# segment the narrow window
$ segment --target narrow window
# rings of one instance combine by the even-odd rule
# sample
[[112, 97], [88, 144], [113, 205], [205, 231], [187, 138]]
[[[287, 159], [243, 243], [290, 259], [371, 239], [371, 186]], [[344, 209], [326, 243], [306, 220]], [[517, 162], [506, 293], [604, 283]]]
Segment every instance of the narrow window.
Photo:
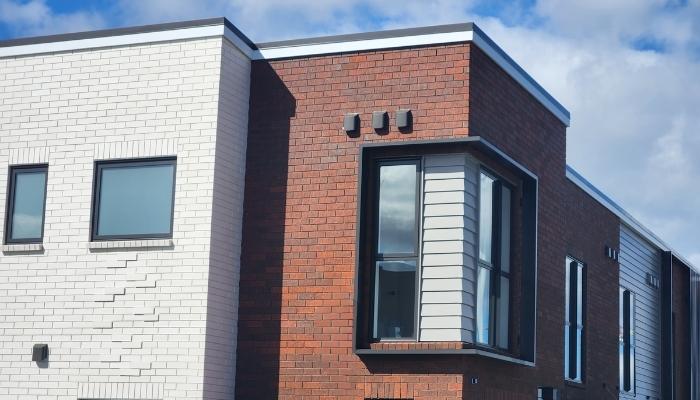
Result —
[[567, 256], [565, 267], [565, 273], [566, 277], [565, 288], [565, 300], [564, 353], [565, 375], [566, 379], [577, 382], [582, 382], [583, 376], [583, 362], [584, 314], [584, 286], [585, 273], [583, 264]]
[[477, 280], [477, 342], [483, 344], [508, 349], [509, 345], [510, 262], [512, 189], [502, 180], [482, 170], [480, 176], [479, 207], [479, 264]]
[[6, 220], [6, 230], [5, 239], [6, 243], [40, 243], [43, 238], [47, 176], [48, 167], [44, 165], [39, 166], [24, 166], [10, 167], [8, 202]]
[[418, 211], [419, 175], [420, 165], [418, 160], [380, 161], [377, 170], [377, 198], [374, 215], [376, 216], [374, 264], [374, 319], [373, 336], [377, 339], [406, 339], [415, 337], [416, 316], [418, 252]]
[[154, 159], [156, 160], [138, 161], [100, 162], [96, 163], [96, 178], [94, 195], [92, 236], [94, 240], [141, 238], [160, 238], [172, 236], [173, 201], [174, 193], [175, 159]]
[[620, 293], [619, 306], [620, 304], [619, 317], [620, 332], [619, 339], [619, 354], [620, 390], [623, 392], [634, 393], [636, 384], [635, 379], [635, 354], [636, 350], [635, 329], [635, 294], [624, 288], [620, 288]]

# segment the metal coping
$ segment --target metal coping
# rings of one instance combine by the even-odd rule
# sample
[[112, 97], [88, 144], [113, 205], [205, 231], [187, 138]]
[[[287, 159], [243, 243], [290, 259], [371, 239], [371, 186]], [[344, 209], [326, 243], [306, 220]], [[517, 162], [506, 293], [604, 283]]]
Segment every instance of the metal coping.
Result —
[[[13, 39], [0, 41], [0, 48], [45, 44], [114, 37], [200, 27], [223, 25], [248, 47], [245, 51], [258, 56], [252, 58], [266, 58], [260, 55], [266, 50], [303, 48], [321, 45], [351, 43], [364, 41], [385, 40], [464, 32], [474, 35], [473, 41], [492, 57], [500, 58], [505, 65], [500, 66], [509, 71], [529, 91], [536, 93], [535, 97], [542, 96], [540, 100], [557, 115], [568, 126], [570, 118], [570, 112], [552, 96], [474, 23], [462, 23], [358, 33], [316, 37], [261, 43], [257, 45], [225, 17], [213, 18], [130, 27]], [[378, 48], [410, 47], [410, 44], [403, 43], [383, 44]], [[362, 46], [358, 49], [349, 47], [348, 51], [362, 51]], [[303, 50], [297, 57], [305, 57]], [[368, 49], [377, 50], [371, 45]]]
[[99, 38], [137, 34], [207, 26], [224, 25], [240, 38], [247, 45], [253, 50], [257, 50], [257, 46], [225, 17], [219, 17], [215, 18], [201, 19], [196, 20], [154, 24], [139, 26], [108, 29], [51, 35], [12, 39], [0, 41], [0, 48], [36, 44]]

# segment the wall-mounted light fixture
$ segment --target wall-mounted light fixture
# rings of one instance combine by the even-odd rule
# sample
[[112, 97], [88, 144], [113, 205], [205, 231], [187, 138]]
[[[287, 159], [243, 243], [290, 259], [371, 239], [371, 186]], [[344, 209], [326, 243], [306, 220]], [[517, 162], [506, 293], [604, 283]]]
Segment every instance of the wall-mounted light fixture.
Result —
[[646, 276], [646, 280], [648, 285], [656, 289], [660, 288], [660, 278], [657, 276], [651, 273], [647, 273]]
[[609, 246], [605, 246], [605, 248], [606, 256], [611, 259], [615, 261], [619, 261], [619, 252]]
[[32, 354], [32, 361], [36, 362], [40, 362], [45, 361], [48, 357], [48, 344], [34, 344]]
[[347, 135], [358, 135], [360, 128], [360, 118], [358, 113], [347, 113], [344, 117], [343, 127]]
[[388, 129], [389, 122], [388, 113], [385, 111], [374, 111], [372, 115], [372, 126], [376, 131], [380, 131]]
[[401, 131], [407, 131], [411, 129], [413, 121], [412, 120], [412, 113], [410, 109], [399, 109], [396, 113], [396, 122], [397, 128]]

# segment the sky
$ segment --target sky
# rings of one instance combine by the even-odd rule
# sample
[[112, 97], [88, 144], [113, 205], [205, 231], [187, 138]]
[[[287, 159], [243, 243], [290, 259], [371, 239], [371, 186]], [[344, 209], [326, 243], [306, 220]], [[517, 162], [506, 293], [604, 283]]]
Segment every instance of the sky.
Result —
[[92, 1], [18, 0], [0, 0], [0, 39], [212, 17], [225, 16], [255, 42], [314, 36], [473, 21], [572, 113], [572, 122], [567, 134], [567, 162], [696, 266], [700, 267], [700, 235], [696, 229], [700, 222], [700, 30], [700, 0], [376, 0], [96, 0]]

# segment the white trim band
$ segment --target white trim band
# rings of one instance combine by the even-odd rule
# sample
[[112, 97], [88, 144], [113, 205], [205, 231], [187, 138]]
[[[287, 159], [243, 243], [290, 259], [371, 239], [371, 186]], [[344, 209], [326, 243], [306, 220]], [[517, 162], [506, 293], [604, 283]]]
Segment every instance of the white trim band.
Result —
[[50, 53], [98, 48], [102, 48], [171, 41], [212, 37], [221, 36], [225, 35], [225, 25], [217, 25], [185, 28], [152, 32], [110, 36], [104, 37], [31, 44], [15, 46], [0, 47], [0, 58], [9, 57]]
[[473, 31], [459, 31], [457, 32], [439, 33], [396, 37], [337, 42], [313, 44], [295, 45], [290, 46], [266, 48], [254, 51], [253, 60], [287, 58], [339, 53], [383, 49], [409, 47], [425, 45], [464, 42], [473, 40]]

